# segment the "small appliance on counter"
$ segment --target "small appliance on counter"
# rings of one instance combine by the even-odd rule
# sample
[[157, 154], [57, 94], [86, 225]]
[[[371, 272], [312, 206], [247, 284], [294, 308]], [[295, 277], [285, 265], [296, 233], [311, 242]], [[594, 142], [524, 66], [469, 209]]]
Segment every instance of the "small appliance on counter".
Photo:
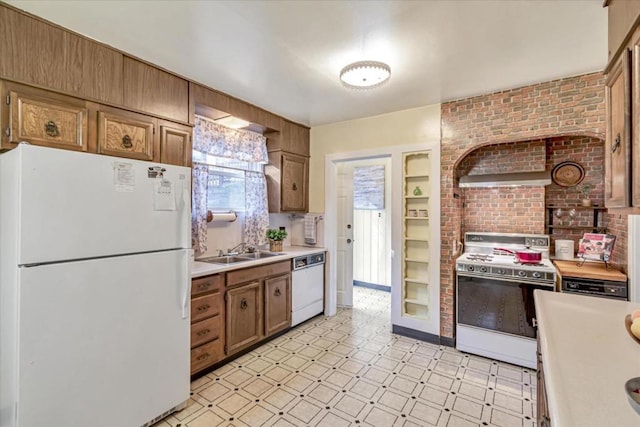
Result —
[[613, 299], [624, 300], [628, 300], [628, 293], [627, 276], [623, 273], [615, 269], [608, 267], [602, 262], [586, 262], [580, 265], [574, 261], [553, 260], [557, 268], [562, 292], [573, 293]]

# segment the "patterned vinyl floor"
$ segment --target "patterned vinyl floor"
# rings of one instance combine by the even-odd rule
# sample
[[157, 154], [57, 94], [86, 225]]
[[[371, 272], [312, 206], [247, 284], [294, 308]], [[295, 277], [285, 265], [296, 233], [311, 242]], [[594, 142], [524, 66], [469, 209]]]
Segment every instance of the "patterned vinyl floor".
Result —
[[187, 408], [166, 418], [153, 427], [272, 426], [381, 426], [506, 426], [535, 427], [536, 371], [459, 352], [452, 348], [439, 346], [392, 334], [390, 330], [390, 293], [355, 287], [354, 292], [354, 309], [339, 309], [337, 316], [315, 318], [192, 383], [192, 395]]

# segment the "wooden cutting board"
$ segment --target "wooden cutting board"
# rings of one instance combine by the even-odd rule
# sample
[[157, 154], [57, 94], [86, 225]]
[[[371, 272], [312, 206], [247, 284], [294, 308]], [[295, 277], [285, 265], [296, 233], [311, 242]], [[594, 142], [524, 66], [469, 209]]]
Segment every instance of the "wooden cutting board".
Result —
[[611, 268], [607, 270], [604, 263], [594, 262], [591, 263], [587, 262], [578, 267], [576, 261], [568, 261], [554, 260], [553, 262], [556, 266], [562, 278], [567, 277], [596, 279], [623, 282], [627, 282], [627, 277], [625, 274], [618, 270]]

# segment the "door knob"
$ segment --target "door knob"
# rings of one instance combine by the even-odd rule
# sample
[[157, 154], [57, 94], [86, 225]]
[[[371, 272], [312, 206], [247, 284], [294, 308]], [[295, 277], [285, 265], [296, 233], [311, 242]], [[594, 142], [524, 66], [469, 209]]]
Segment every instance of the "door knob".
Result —
[[345, 241], [349, 244], [352, 243], [352, 239], [348, 239]]

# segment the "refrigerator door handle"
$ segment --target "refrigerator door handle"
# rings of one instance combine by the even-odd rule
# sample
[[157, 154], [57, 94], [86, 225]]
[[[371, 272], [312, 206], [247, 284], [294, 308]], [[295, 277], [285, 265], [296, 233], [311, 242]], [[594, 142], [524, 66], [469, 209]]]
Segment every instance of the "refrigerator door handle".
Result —
[[189, 319], [189, 308], [191, 281], [190, 279], [191, 275], [191, 265], [189, 253], [186, 249], [183, 253], [183, 258], [184, 274], [182, 280], [183, 288], [181, 291], [181, 301], [182, 319]]

